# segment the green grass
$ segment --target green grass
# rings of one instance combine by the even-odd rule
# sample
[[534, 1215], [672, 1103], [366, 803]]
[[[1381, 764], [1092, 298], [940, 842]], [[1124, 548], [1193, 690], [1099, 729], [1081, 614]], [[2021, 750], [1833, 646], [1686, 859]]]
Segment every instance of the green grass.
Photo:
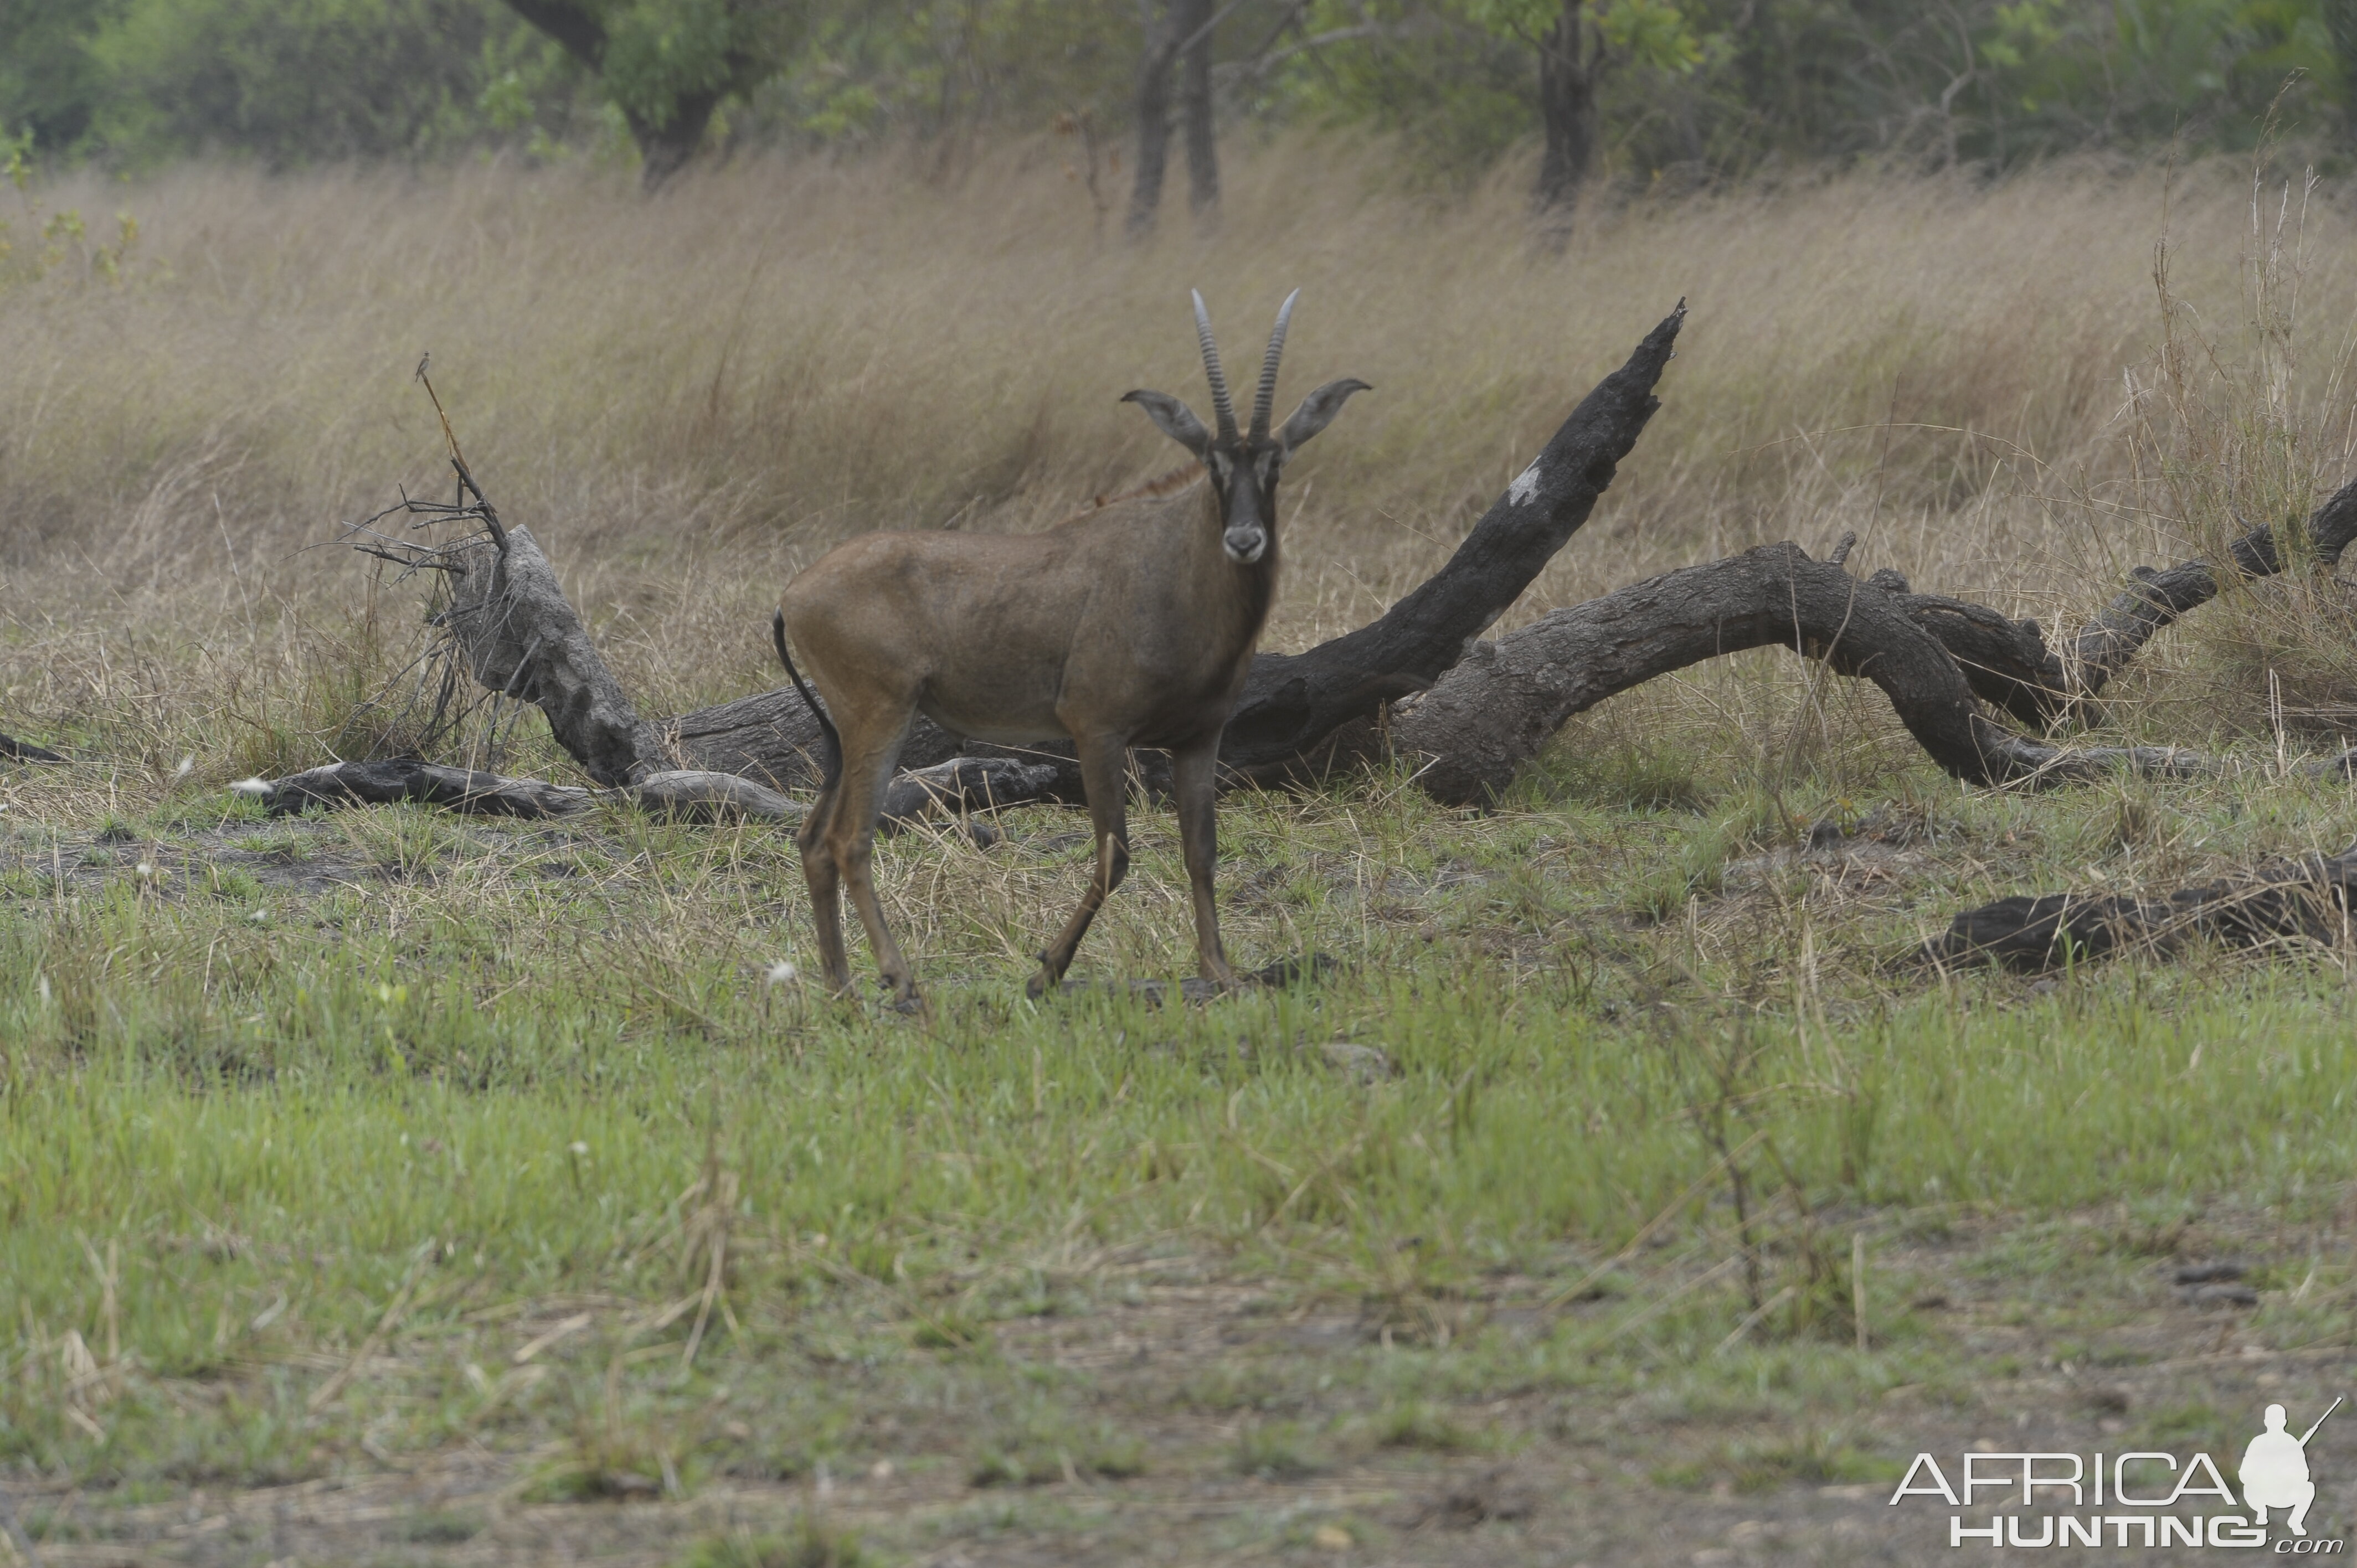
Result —
[[[2096, 1303], [2190, 1248], [2222, 1212], [2300, 1227], [2339, 1202], [2357, 1152], [2357, 1036], [2341, 970], [2315, 953], [2117, 962], [2046, 983], [1923, 972], [1900, 961], [1931, 921], [1996, 888], [2183, 874], [2327, 832], [2344, 807], [2329, 792], [2264, 780], [2151, 792], [2140, 843], [2094, 843], [2119, 810], [2104, 793], [1978, 797], [1910, 779], [1879, 808], [1911, 813], [1888, 878], [1858, 886], [1838, 854], [1799, 855], [1777, 824], [1824, 810], [1635, 812], [1572, 795], [1483, 819], [1435, 811], [1383, 779], [1323, 799], [1237, 799], [1223, 811], [1236, 940], [1253, 959], [1314, 949], [1345, 961], [1320, 984], [1168, 1008], [1114, 987], [1027, 1004], [1019, 945], [1073, 881], [1049, 814], [1010, 817], [1004, 845], [894, 840], [882, 867], [934, 1004], [926, 1022], [763, 981], [773, 957], [805, 953], [785, 836], [610, 819], [553, 830], [394, 810], [157, 832], [154, 883], [17, 828], [18, 878], [0, 917], [0, 1276], [10, 1283], [0, 1370], [0, 1466], [129, 1498], [337, 1476], [470, 1445], [501, 1457], [513, 1498], [541, 1506], [861, 1477], [880, 1454], [985, 1490], [1133, 1486], [1202, 1473], [1286, 1485], [1340, 1466], [1578, 1452], [1605, 1405], [1623, 1429], [1696, 1432], [1652, 1447], [1656, 1485], [1738, 1494], [1880, 1479], [1898, 1442], [1846, 1413], [1901, 1385], [1960, 1402], [2035, 1371], [2011, 1344], [1965, 1351], [1925, 1291], [1995, 1292], [1997, 1316], [2068, 1363], [2130, 1376], [2142, 1354]], [[1278, 1345], [1301, 1315], [1335, 1325], [1292, 1354], [1155, 1362], [1151, 1374], [1058, 1372], [1034, 1346], [1145, 1308], [1189, 1280], [1256, 1293], [1226, 1312]], [[1148, 810], [1137, 869], [1083, 956], [1090, 975], [1167, 972], [1185, 956], [1174, 834]], [[2347, 1269], [2303, 1242], [2266, 1264], [2255, 1334], [2309, 1346], [2350, 1333]], [[2153, 1438], [2230, 1431], [2240, 1413], [2190, 1397], [2133, 1417]], [[1318, 1049], [1337, 1039], [1381, 1047], [1398, 1073], [1364, 1082]], [[1850, 1235], [1864, 1230], [1871, 1350], [1855, 1348]], [[1666, 911], [1631, 899], [1709, 861], [1720, 873]], [[929, 919], [907, 890], [948, 888]], [[1069, 1528], [1019, 1508], [1012, 1530]]]

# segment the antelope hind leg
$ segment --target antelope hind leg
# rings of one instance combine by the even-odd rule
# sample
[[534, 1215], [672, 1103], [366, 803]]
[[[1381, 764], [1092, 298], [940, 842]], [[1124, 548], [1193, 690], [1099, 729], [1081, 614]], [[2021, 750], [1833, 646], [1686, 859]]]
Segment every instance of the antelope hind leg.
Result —
[[1173, 753], [1173, 786], [1185, 865], [1189, 875], [1199, 947], [1199, 972], [1201, 979], [1225, 988], [1233, 986], [1237, 978], [1223, 950], [1214, 897], [1214, 879], [1218, 856], [1216, 820], [1216, 764], [1218, 738], [1215, 735], [1210, 742]]
[[828, 839], [828, 830], [840, 807], [843, 795], [840, 778], [834, 787], [823, 791], [797, 833], [797, 843], [810, 895], [819, 951], [829, 989], [837, 996], [847, 995], [853, 987], [841, 928], [840, 870]]
[[904, 1010], [920, 1006], [910, 967], [886, 923], [872, 881], [872, 850], [883, 798], [910, 719], [905, 712], [888, 735], [866, 734], [845, 736], [845, 757], [837, 800], [825, 831], [829, 851], [849, 886], [850, 897], [866, 929], [884, 983], [892, 991], [894, 1005]]
[[1055, 942], [1040, 955], [1043, 968], [1029, 980], [1026, 994], [1035, 1001], [1061, 980], [1101, 905], [1125, 875], [1129, 858], [1125, 818], [1125, 746], [1117, 739], [1075, 737], [1097, 852], [1095, 868], [1081, 904]]

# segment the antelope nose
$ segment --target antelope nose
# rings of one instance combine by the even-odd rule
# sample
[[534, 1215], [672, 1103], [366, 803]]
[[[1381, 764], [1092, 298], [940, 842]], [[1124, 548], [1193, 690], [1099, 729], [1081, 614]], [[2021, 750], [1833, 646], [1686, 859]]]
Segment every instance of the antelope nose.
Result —
[[1264, 530], [1255, 528], [1228, 529], [1223, 535], [1223, 548], [1228, 557], [1236, 564], [1250, 564], [1256, 563], [1265, 552], [1268, 537]]

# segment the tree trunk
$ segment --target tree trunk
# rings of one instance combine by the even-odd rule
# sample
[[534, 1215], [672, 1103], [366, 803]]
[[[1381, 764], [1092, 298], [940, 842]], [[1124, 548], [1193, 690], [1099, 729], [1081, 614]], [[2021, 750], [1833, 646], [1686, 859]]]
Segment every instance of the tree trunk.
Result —
[[1173, 32], [1187, 45], [1181, 63], [1181, 96], [1189, 179], [1190, 212], [1200, 218], [1216, 209], [1220, 199], [1211, 71], [1213, 48], [1211, 31], [1213, 0], [1177, 0], [1172, 9], [1181, 16]]
[[1138, 144], [1127, 229], [1132, 236], [1143, 236], [1153, 230], [1167, 167], [1169, 124], [1169, 77], [1176, 47], [1182, 40], [1177, 30], [1183, 0], [1168, 0], [1161, 28], [1148, 30], [1143, 45], [1135, 91], [1135, 117]]
[[[2343, 83], [2357, 82], [2357, 0], [2324, 0], [2319, 6]], [[2357, 104], [2352, 104], [2344, 90], [2341, 101], [2341, 119], [2343, 134], [2353, 144], [2357, 144]]]
[[[659, 123], [627, 109], [623, 116], [642, 159], [641, 189], [651, 194], [695, 155], [727, 86], [706, 89], [676, 100], [669, 118]], [[576, 62], [595, 76], [602, 76], [608, 37], [598, 7], [583, 0], [505, 0], [511, 11], [558, 44]], [[753, 60], [731, 48], [725, 58], [727, 77], [740, 90], [750, 86]]]
[[1585, 0], [1564, 0], [1559, 17], [1539, 46], [1539, 94], [1545, 145], [1534, 203], [1542, 212], [1566, 216], [1590, 170], [1598, 137], [1597, 91], [1601, 46], [1591, 48], [1584, 15]]
[[633, 113], [625, 118], [642, 157], [641, 191], [652, 194], [692, 158], [701, 145], [721, 95], [716, 92], [703, 92], [677, 100], [672, 118], [659, 124]]

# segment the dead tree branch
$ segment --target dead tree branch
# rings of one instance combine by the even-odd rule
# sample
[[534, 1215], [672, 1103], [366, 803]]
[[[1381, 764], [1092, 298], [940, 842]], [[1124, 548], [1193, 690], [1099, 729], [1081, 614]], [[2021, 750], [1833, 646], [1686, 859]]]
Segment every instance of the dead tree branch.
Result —
[[[1880, 687], [1918, 744], [1950, 775], [1978, 784], [2075, 779], [2123, 765], [2147, 773], [2178, 774], [2206, 767], [2188, 753], [2148, 747], [2068, 752], [2009, 733], [1975, 709], [1970, 683], [1957, 660], [1902, 597], [1786, 542], [1667, 574], [1550, 615], [1474, 651], [1422, 696], [1394, 714], [1394, 748], [1421, 765], [1420, 781], [1437, 800], [1466, 805], [1492, 800], [1566, 720], [1620, 691], [1695, 663], [1750, 648], [1783, 646]], [[1976, 623], [1942, 609], [1931, 617], [1943, 627]]]
[[[2092, 699], [2156, 634], [2221, 592], [2220, 575], [2210, 563], [2196, 558], [2162, 571], [2139, 566], [2131, 573], [2132, 582], [2074, 639], [2073, 652], [2079, 673], [2077, 696]], [[2235, 577], [2249, 579], [2274, 575], [2304, 554], [2329, 570], [2336, 565], [2352, 542], [2357, 540], [2357, 480], [2352, 480], [2328, 499], [2305, 522], [2255, 527], [2233, 540], [2229, 550], [2230, 569]]]

